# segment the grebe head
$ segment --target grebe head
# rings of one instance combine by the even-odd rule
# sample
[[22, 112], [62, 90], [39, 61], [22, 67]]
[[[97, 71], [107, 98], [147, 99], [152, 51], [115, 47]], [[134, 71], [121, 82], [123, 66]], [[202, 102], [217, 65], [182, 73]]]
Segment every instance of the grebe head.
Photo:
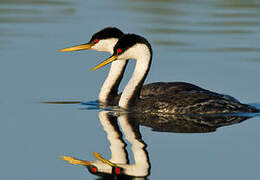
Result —
[[123, 171], [124, 169], [116, 164], [111, 162], [110, 161], [103, 158], [98, 153], [94, 152], [94, 156], [99, 160], [92, 161], [88, 161], [77, 159], [73, 157], [67, 156], [61, 156], [61, 158], [71, 164], [77, 165], [81, 165], [86, 166], [90, 173], [91, 173], [95, 175], [110, 174], [119, 175], [124, 172]]
[[84, 44], [71, 47], [59, 50], [60, 51], [64, 52], [67, 51], [75, 51], [84, 50], [88, 49], [98, 51], [103, 51], [113, 53], [113, 49], [119, 38], [123, 36], [124, 35], [122, 31], [115, 27], [108, 27], [94, 34], [89, 41], [89, 42]]
[[135, 34], [127, 34], [122, 37], [119, 40], [114, 47], [112, 56], [95, 67], [90, 71], [93, 71], [112, 62], [112, 61], [119, 60], [123, 60], [134, 59], [138, 61], [140, 61], [143, 59], [148, 59], [150, 60], [152, 56], [152, 49], [150, 44], [145, 38]]

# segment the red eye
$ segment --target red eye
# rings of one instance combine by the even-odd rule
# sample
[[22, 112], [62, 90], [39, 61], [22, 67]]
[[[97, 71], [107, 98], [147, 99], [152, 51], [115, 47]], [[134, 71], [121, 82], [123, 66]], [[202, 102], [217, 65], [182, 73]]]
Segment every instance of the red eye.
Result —
[[93, 173], [97, 173], [97, 168], [95, 167], [93, 167], [92, 170]]
[[118, 167], [116, 167], [115, 172], [115, 174], [119, 175], [120, 173], [120, 168]]
[[119, 48], [118, 47], [117, 52], [118, 54], [122, 52], [123, 51]]
[[98, 43], [99, 41], [99, 39], [94, 39], [94, 43]]

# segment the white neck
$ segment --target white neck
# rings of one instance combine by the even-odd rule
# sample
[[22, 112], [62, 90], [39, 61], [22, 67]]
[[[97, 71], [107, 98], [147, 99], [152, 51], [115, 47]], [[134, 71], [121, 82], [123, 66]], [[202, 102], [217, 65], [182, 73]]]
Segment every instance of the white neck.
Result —
[[[127, 63], [127, 61], [116, 61], [112, 62], [110, 70], [108, 75], [102, 86], [102, 87], [99, 93], [99, 101], [104, 103], [106, 104], [114, 100], [114, 99], [117, 95], [118, 91], [118, 88], [123, 76]], [[109, 54], [113, 54], [113, 49], [118, 40], [117, 38], [109, 38], [111, 39], [99, 40], [101, 41], [91, 48], [97, 51], [105, 51], [111, 53]]]
[[99, 94], [99, 101], [105, 103], [111, 102], [117, 95], [118, 93], [118, 88], [123, 76], [127, 63], [127, 61], [113, 61], [111, 65], [110, 70], [106, 79], [103, 84]]
[[135, 46], [126, 51], [127, 55], [126, 59], [136, 59], [136, 64], [135, 69], [131, 78], [125, 88], [122, 94], [119, 102], [119, 106], [125, 109], [127, 109], [132, 105], [134, 104], [136, 99], [139, 97], [142, 86], [149, 70], [151, 62], [151, 52], [149, 48], [146, 45], [142, 44], [136, 44]]

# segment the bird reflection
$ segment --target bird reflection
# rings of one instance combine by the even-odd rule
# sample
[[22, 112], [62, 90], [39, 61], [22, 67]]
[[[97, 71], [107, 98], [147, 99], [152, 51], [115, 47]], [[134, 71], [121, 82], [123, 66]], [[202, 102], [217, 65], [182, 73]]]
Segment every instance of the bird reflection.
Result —
[[[146, 145], [143, 141], [139, 129], [139, 125], [135, 123], [130, 123], [129, 119], [128, 114], [120, 114], [117, 118], [113, 113], [106, 111], [100, 111], [99, 114], [99, 118], [102, 125], [104, 129], [107, 134], [107, 138], [110, 143], [111, 159], [109, 160], [104, 159], [100, 154], [94, 152], [94, 156], [98, 159], [95, 161], [87, 161], [78, 159], [71, 157], [66, 156], [62, 156], [62, 159], [69, 162], [70, 164], [74, 164], [86, 166], [88, 168], [89, 172], [98, 176], [102, 177], [102, 179], [111, 179], [115, 178], [126, 179], [145, 179], [149, 175], [150, 169], [150, 164], [147, 151], [146, 150]], [[123, 133], [126, 139], [131, 143], [132, 147], [131, 149], [134, 157], [134, 163], [130, 165], [129, 161], [128, 154], [126, 150], [126, 144], [122, 138], [122, 134]], [[122, 132], [121, 132], [118, 123], [119, 122]]]
[[139, 122], [137, 123], [142, 126], [146, 126], [152, 128], [153, 131], [163, 132], [186, 133], [207, 133], [216, 131], [218, 127], [228, 126], [234, 124], [240, 123], [250, 118], [249, 116], [234, 114], [235, 115], [227, 114], [201, 115], [180, 115], [172, 116], [174, 115], [156, 114], [147, 114], [143, 113], [145, 114], [131, 114], [130, 117], [131, 121]]
[[[86, 166], [90, 173], [101, 177], [101, 179], [146, 179], [150, 172], [151, 165], [149, 159], [148, 153], [146, 149], [147, 146], [143, 140], [139, 128], [141, 126], [151, 127], [153, 131], [183, 133], [203, 133], [214, 132], [217, 128], [242, 122], [250, 118], [246, 116], [231, 115], [191, 116], [171, 116], [156, 114], [135, 114], [116, 111], [99, 111], [99, 117], [100, 121], [107, 135], [107, 138], [110, 143], [111, 158], [108, 160], [104, 158], [98, 153], [94, 152], [94, 156], [98, 159], [94, 161], [86, 161], [66, 156], [62, 156], [62, 159], [72, 164], [81, 165]], [[134, 163], [130, 164], [126, 148], [126, 144], [123, 139], [123, 136], [132, 145], [131, 150], [133, 154]]]

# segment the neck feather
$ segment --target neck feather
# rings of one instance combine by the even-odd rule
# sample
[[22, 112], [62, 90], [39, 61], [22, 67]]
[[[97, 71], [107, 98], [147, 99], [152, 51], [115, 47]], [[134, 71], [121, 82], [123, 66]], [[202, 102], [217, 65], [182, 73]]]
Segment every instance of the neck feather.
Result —
[[99, 101], [104, 103], [107, 104], [108, 104], [114, 101], [115, 97], [118, 95], [118, 88], [123, 76], [127, 63], [127, 61], [116, 61], [112, 62], [110, 70], [108, 75], [106, 79], [103, 84], [99, 94]]
[[140, 92], [142, 87], [150, 68], [152, 58], [152, 54], [150, 49], [146, 46], [141, 44], [137, 44], [134, 48], [130, 49], [128, 53], [133, 55], [131, 56], [135, 58], [133, 59], [136, 59], [136, 64], [135, 69], [131, 78], [125, 88], [122, 94], [119, 102], [119, 106], [123, 108], [127, 109], [134, 105], [135, 103], [137, 98], [139, 98]]

